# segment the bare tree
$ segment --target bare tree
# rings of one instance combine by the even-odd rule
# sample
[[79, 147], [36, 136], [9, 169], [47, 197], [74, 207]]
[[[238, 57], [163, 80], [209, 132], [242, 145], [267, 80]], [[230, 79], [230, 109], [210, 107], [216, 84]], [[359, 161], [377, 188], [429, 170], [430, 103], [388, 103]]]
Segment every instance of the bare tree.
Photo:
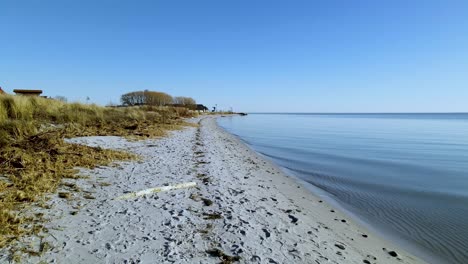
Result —
[[145, 91], [145, 94], [146, 104], [150, 105], [161, 106], [167, 105], [172, 103], [173, 99], [169, 94], [163, 92], [149, 91]]
[[162, 92], [145, 90], [146, 91], [139, 91], [127, 93], [121, 96], [121, 104], [130, 106], [141, 105], [149, 105], [160, 106], [169, 105], [173, 103], [179, 105], [192, 109], [196, 109], [196, 102], [193, 98], [189, 97], [183, 97], [181, 96], [173, 98], [172, 96], [166, 93]]
[[175, 104], [187, 106], [192, 105], [196, 105], [196, 101], [193, 98], [189, 97], [188, 97], [179, 96], [174, 98], [174, 102]]
[[138, 105], [142, 105], [146, 103], [145, 96], [145, 92], [143, 91], [135, 91], [137, 92], [133, 92], [127, 93], [121, 96], [121, 103], [124, 105], [133, 106]]

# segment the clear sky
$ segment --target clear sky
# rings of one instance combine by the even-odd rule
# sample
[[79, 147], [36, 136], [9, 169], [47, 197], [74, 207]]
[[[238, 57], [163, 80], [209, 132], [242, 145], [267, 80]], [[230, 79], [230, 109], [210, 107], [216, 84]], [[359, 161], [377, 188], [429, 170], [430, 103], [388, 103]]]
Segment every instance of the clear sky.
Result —
[[15, 88], [43, 89], [48, 96], [64, 95], [70, 100], [84, 100], [88, 95], [93, 102], [105, 105], [110, 102], [118, 103], [120, 95], [126, 92], [145, 89], [163, 91], [173, 95], [191, 96], [210, 107], [216, 104], [225, 110], [232, 106], [236, 111], [292, 112], [468, 112], [468, 1], [398, 0], [341, 1], [331, 0], [284, 1], [266, 0], [193, 0], [141, 1], [109, 0], [92, 1], [2, 0], [0, 4], [0, 86], [9, 93]]

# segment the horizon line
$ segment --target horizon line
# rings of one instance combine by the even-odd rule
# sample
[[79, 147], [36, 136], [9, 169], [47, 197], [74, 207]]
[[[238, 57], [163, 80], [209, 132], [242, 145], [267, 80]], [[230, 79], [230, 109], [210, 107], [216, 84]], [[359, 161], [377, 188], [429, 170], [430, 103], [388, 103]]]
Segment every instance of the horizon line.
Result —
[[246, 113], [253, 114], [324, 114], [322, 115], [331, 114], [468, 114], [468, 110], [467, 112], [248, 112]]

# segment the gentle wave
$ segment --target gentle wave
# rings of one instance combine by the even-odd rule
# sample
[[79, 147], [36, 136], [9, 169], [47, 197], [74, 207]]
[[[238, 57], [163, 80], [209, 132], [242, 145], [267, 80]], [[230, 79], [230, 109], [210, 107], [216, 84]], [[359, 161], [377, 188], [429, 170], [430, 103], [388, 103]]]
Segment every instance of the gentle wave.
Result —
[[431, 262], [437, 257], [437, 262], [456, 263], [468, 263], [468, 181], [468, 114], [380, 114], [366, 115], [361, 114], [339, 115], [332, 114], [312, 115], [284, 115], [255, 115], [223, 119], [219, 121], [220, 125], [238, 136], [254, 149], [293, 173], [304, 181], [329, 193], [331, 197], [367, 223], [402, 242], [408, 244], [418, 252], [423, 252], [420, 256]]

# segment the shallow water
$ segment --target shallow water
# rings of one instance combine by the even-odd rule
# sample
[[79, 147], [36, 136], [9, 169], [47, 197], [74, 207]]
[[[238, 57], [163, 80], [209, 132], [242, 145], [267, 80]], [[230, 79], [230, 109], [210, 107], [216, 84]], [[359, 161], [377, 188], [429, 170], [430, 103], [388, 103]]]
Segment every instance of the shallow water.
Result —
[[251, 114], [244, 117], [238, 116], [218, 119], [219, 124], [228, 131], [238, 136], [255, 150], [271, 158], [274, 162], [290, 171], [303, 180], [327, 192], [332, 198], [361, 219], [399, 243], [413, 253], [432, 263], [444, 262], [449, 263], [468, 263], [468, 114]]

